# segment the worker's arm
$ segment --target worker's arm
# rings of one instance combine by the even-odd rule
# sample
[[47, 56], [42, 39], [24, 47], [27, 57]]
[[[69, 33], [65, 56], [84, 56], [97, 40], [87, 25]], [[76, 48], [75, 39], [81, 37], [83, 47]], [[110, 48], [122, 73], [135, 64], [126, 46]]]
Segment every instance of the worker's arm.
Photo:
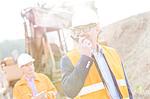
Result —
[[48, 99], [56, 99], [56, 97], [57, 91], [52, 82], [49, 81], [48, 84], [49, 84], [48, 89], [49, 87], [47, 94]]
[[13, 99], [22, 99], [22, 98], [19, 91], [18, 91], [16, 87], [14, 87], [13, 90]]
[[80, 91], [84, 84], [85, 78], [86, 80], [87, 75], [92, 63], [93, 63], [93, 62], [92, 58], [89, 57], [85, 55], [81, 55], [81, 57], [77, 64], [75, 65], [77, 66], [73, 66], [73, 65], [70, 60], [67, 56], [65, 56], [61, 59], [61, 63], [62, 77], [62, 86], [64, 91], [67, 96], [72, 98], [76, 96], [77, 96], [77, 95]]
[[43, 78], [44, 78], [44, 82], [46, 82], [43, 84], [47, 84], [46, 87], [47, 85], [47, 89], [46, 96], [47, 94], [47, 99], [56, 99], [56, 95], [57, 91], [54, 85], [53, 84], [47, 76], [42, 74]]

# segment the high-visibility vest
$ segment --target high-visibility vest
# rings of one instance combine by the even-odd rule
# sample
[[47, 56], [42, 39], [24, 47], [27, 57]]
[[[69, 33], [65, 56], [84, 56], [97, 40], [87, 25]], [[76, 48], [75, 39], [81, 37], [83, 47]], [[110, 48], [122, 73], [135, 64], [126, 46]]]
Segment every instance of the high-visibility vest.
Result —
[[[91, 67], [84, 83], [84, 85], [82, 89], [80, 91], [76, 99], [110, 99], [109, 93], [108, 92], [104, 85], [100, 76], [98, 72], [95, 64], [93, 63]], [[122, 66], [121, 60], [119, 56], [114, 49], [109, 47], [103, 46], [102, 45], [103, 52], [105, 56], [107, 62], [111, 70], [114, 75], [118, 85], [120, 91], [123, 98], [124, 99], [129, 99], [128, 89], [127, 86], [124, 73]], [[71, 61], [74, 66], [79, 61], [80, 57], [79, 51], [75, 49], [67, 54], [67, 55]]]

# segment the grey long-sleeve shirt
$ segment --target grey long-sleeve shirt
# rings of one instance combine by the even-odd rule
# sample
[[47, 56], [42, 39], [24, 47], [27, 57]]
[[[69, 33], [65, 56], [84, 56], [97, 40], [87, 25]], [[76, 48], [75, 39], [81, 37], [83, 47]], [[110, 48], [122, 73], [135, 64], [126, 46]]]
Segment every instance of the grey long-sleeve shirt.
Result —
[[81, 55], [81, 56], [77, 64], [75, 65], [77, 66], [73, 66], [73, 65], [70, 60], [67, 56], [65, 56], [61, 59], [61, 63], [62, 77], [62, 87], [64, 91], [64, 92], [68, 97], [73, 98], [76, 96], [77, 96], [84, 84], [84, 82], [87, 76], [89, 70], [93, 62], [92, 58], [89, 57], [84, 55]]

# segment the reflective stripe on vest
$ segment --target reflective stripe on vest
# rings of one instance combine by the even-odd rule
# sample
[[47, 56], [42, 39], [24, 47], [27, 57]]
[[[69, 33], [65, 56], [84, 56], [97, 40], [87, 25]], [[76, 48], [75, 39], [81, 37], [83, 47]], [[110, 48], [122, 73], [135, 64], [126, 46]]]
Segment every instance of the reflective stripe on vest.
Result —
[[94, 92], [101, 90], [105, 88], [102, 82], [101, 83], [93, 84], [89, 86], [83, 87], [78, 95], [79, 96], [80, 96]]
[[[90, 93], [95, 92], [100, 90], [105, 89], [105, 87], [102, 82], [100, 83], [98, 83], [90, 85], [89, 86], [83, 87], [78, 95], [79, 96], [85, 95]], [[123, 79], [119, 80], [117, 80], [118, 86], [127, 86], [126, 83], [127, 82]], [[124, 99], [129, 99], [127, 98], [126, 98]]]
[[126, 81], [127, 80], [122, 79], [121, 80], [117, 80], [118, 86], [127, 86]]
[[124, 98], [122, 99], [131, 99], [128, 97]]

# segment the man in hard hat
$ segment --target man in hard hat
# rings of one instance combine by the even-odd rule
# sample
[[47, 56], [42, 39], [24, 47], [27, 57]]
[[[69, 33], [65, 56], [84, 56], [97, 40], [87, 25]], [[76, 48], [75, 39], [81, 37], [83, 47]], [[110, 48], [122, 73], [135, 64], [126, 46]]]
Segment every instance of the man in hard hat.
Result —
[[98, 36], [101, 30], [99, 25], [98, 20], [96, 13], [92, 10], [88, 8], [84, 8], [75, 12], [72, 18], [73, 18], [72, 23], [72, 29], [74, 34], [72, 37], [78, 44], [79, 45], [78, 49], [75, 49], [69, 52], [61, 59], [62, 81], [62, 86], [65, 93], [68, 97], [80, 99], [132, 99], [132, 94], [125, 74], [121, 61], [120, 57], [114, 49], [107, 46], [102, 45], [98, 43]]
[[23, 74], [22, 78], [16, 83], [13, 89], [13, 98], [16, 99], [55, 99], [56, 90], [54, 86], [47, 76], [43, 74], [39, 73], [36, 73], [34, 69], [34, 59], [29, 54], [25, 53], [24, 53], [20, 55], [17, 60], [18, 67], [22, 70]]

